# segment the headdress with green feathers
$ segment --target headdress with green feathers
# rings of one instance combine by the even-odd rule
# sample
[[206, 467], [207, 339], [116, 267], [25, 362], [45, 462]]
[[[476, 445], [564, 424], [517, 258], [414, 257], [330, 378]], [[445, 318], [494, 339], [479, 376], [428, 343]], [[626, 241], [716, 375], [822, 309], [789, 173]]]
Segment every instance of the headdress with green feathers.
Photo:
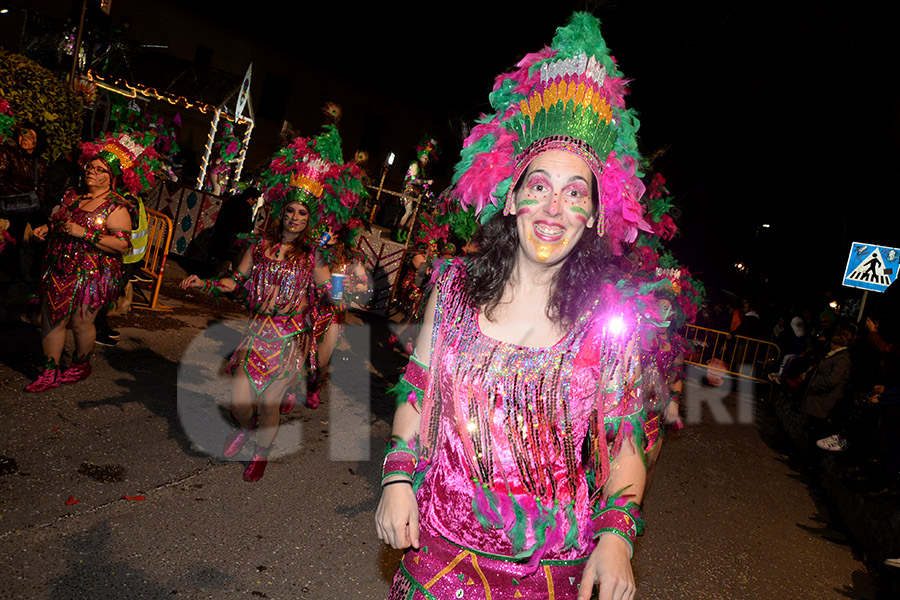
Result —
[[512, 213], [516, 183], [534, 157], [550, 149], [567, 151], [582, 158], [593, 172], [600, 188], [598, 232], [612, 236], [614, 251], [621, 252], [622, 243], [635, 241], [639, 229], [650, 231], [639, 202], [644, 190], [635, 134], [639, 126], [635, 111], [625, 108], [626, 83], [601, 35], [599, 20], [588, 13], [575, 13], [565, 27], [559, 28], [551, 46], [527, 56], [518, 63], [516, 70], [498, 77], [490, 97], [494, 113], [483, 116], [466, 141], [454, 174], [454, 196], [465, 209], [454, 225], [458, 231], [469, 227], [464, 221], [473, 218], [483, 223], [498, 212]]
[[326, 125], [320, 135], [313, 137], [297, 137], [289, 145], [277, 152], [260, 178], [266, 201], [270, 206], [272, 215], [279, 215], [286, 204], [294, 201], [303, 203], [310, 210], [310, 227], [313, 237], [317, 237], [330, 227], [335, 237], [340, 235], [344, 241], [351, 244], [362, 224], [355, 214], [361, 199], [369, 196], [361, 180], [362, 171], [355, 162], [343, 163], [340, 134], [334, 125]]

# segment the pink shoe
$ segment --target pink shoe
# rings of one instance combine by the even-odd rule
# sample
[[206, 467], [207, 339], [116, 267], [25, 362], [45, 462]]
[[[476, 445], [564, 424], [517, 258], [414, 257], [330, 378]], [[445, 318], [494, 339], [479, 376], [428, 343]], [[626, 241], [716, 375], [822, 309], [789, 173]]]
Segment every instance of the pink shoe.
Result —
[[267, 459], [269, 448], [264, 449], [257, 445], [255, 449], [250, 462], [243, 474], [243, 480], [249, 482], [255, 482], [261, 479], [267, 465]]
[[223, 452], [223, 458], [231, 458], [237, 455], [242, 449], [250, 434], [250, 430], [239, 428], [234, 430], [227, 440]]
[[70, 364], [69, 368], [62, 372], [59, 379], [60, 383], [65, 384], [72, 384], [87, 378], [91, 374], [92, 370], [89, 360], [82, 363], [78, 363], [74, 362]]
[[290, 414], [295, 407], [296, 399], [296, 393], [291, 393], [286, 395], [280, 406], [280, 413], [284, 415]]
[[25, 391], [34, 393], [44, 391], [58, 387], [61, 383], [60, 373], [58, 368], [46, 368], [35, 381], [24, 387]]

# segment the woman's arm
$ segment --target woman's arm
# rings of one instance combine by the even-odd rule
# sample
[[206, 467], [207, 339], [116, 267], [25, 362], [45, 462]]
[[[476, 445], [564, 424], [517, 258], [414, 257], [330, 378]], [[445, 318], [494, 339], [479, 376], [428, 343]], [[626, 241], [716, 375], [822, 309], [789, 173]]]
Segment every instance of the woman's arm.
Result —
[[[100, 235], [98, 243], [95, 244], [96, 247], [106, 252], [117, 254], [124, 254], [131, 247], [130, 234], [132, 225], [130, 215], [125, 207], [119, 206], [107, 217], [107, 228], [113, 235]], [[115, 235], [123, 233], [127, 236], [124, 239]]]
[[[597, 544], [585, 565], [577, 600], [589, 600], [595, 585], [600, 585], [599, 600], [630, 600], [634, 598], [636, 588], [630, 561], [632, 549], [624, 539], [615, 533], [604, 533], [597, 539]], [[642, 459], [632, 439], [626, 438], [623, 443], [620, 451], [610, 464], [610, 475], [605, 487], [604, 500], [608, 500], [611, 493], [622, 493], [630, 496], [629, 500], [640, 504], [645, 486], [646, 470]]]
[[223, 292], [231, 292], [235, 290], [247, 280], [252, 270], [252, 246], [250, 246], [244, 252], [238, 264], [238, 267], [229, 275], [217, 280], [210, 279], [208, 280], [202, 279], [195, 275], [191, 275], [182, 280], [180, 287], [184, 289], [192, 288], [196, 289], [200, 289], [209, 294], [215, 296]]
[[[62, 223], [61, 228], [64, 232], [76, 238], [83, 239], [95, 247], [105, 252], [113, 254], [124, 254], [130, 247], [130, 240], [131, 220], [125, 207], [118, 207], [107, 217], [106, 228], [111, 233], [103, 233], [100, 229], [86, 228], [72, 221]], [[38, 238], [42, 240], [47, 232], [43, 232], [43, 236]]]
[[[632, 340], [625, 343], [619, 352], [621, 361], [615, 371], [604, 376], [602, 387], [619, 390], [624, 394], [613, 414], [603, 414], [591, 425], [596, 441], [592, 453], [592, 470], [601, 475], [596, 482], [602, 487], [593, 511], [593, 527], [597, 542], [585, 566], [577, 600], [589, 600], [595, 586], [600, 585], [599, 600], [632, 600], [636, 590], [631, 564], [634, 540], [643, 529], [643, 522], [640, 515], [640, 505], [646, 485], [646, 470], [643, 444], [647, 433], [640, 430], [646, 421], [637, 385], [642, 378], [636, 343]], [[607, 437], [606, 420], [615, 424], [618, 430], [615, 443]], [[605, 454], [609, 456], [608, 473], [602, 473]]]
[[329, 266], [325, 261], [319, 249], [317, 249], [315, 253], [315, 265], [313, 271], [314, 278], [316, 285], [320, 288], [330, 283], [331, 279], [331, 270]]
[[[419, 547], [418, 508], [412, 485], [404, 475], [391, 475], [383, 480], [383, 492], [375, 516], [377, 537], [394, 548]], [[401, 398], [394, 416], [392, 431], [392, 437], [408, 445], [414, 444], [420, 428], [420, 415], [418, 406]], [[414, 355], [425, 366], [430, 363], [432, 332], [436, 307], [437, 291], [429, 297]], [[411, 366], [416, 365], [411, 360]], [[391, 483], [397, 481], [401, 483]]]

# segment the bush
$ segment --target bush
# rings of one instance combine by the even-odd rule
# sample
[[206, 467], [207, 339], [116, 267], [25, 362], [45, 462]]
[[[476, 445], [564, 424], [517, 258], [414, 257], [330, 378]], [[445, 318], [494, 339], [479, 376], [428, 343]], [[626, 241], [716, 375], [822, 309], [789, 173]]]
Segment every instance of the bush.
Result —
[[62, 81], [51, 72], [24, 56], [10, 53], [0, 49], [0, 98], [7, 100], [17, 122], [31, 121], [42, 129], [46, 137], [46, 147], [42, 156], [49, 162], [66, 155], [79, 142], [83, 119], [81, 99]]

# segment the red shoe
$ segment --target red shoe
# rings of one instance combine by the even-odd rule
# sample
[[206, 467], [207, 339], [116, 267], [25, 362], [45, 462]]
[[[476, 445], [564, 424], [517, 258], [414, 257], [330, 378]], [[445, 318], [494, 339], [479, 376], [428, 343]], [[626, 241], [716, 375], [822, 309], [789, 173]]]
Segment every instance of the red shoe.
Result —
[[237, 455], [243, 447], [250, 434], [250, 430], [238, 428], [229, 436], [223, 450], [223, 458], [231, 458]]
[[264, 449], [257, 445], [255, 449], [250, 462], [243, 474], [243, 480], [249, 482], [255, 482], [260, 480], [263, 476], [267, 463], [267, 459], [269, 448]]
[[25, 391], [34, 393], [44, 391], [58, 387], [62, 383], [58, 368], [46, 368], [35, 381], [24, 387]]
[[307, 391], [307, 396], [306, 403], [307, 407], [311, 409], [317, 409], [320, 403], [320, 388], [316, 386], [315, 390]]
[[66, 370], [62, 372], [59, 378], [60, 383], [65, 384], [72, 384], [87, 378], [92, 372], [90, 361], [86, 361], [82, 363], [73, 362]]
[[291, 393], [286, 395], [282, 402], [280, 406], [280, 413], [284, 415], [290, 414], [295, 407], [296, 399], [296, 393]]

